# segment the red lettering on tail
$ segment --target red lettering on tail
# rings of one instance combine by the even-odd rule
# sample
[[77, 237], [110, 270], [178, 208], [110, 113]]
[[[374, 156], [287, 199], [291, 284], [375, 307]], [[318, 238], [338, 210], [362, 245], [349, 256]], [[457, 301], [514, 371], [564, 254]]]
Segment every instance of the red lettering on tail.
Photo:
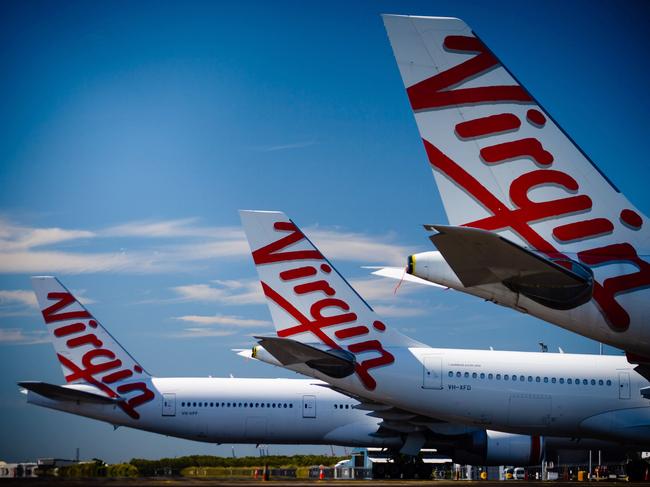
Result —
[[517, 116], [511, 113], [501, 113], [503, 114], [493, 115], [471, 120], [457, 124], [455, 128], [456, 133], [460, 138], [467, 139], [482, 137], [489, 135], [493, 135], [515, 130], [521, 126], [521, 122]]
[[466, 53], [477, 53], [477, 55], [449, 69], [413, 85], [406, 90], [414, 111], [488, 102], [533, 102], [530, 96], [520, 85], [493, 86], [470, 88], [449, 89], [499, 66], [498, 61], [482, 43], [478, 38], [466, 36], [447, 36], [444, 41], [444, 47], [448, 50]]
[[130, 416], [135, 419], [140, 418], [139, 413], [134, 409], [139, 406], [154, 399], [155, 395], [147, 386], [145, 382], [133, 382], [118, 386], [117, 390], [121, 395], [135, 391], [140, 391], [140, 394], [134, 397], [119, 403], [120, 407]]
[[291, 222], [275, 222], [274, 227], [275, 231], [291, 232], [290, 234], [252, 252], [253, 259], [256, 265], [287, 261], [310, 259], [314, 259], [323, 260], [323, 257], [319, 251], [315, 250], [304, 250], [281, 252], [280, 251], [296, 243], [305, 238], [301, 231]]
[[[534, 202], [529, 199], [528, 192], [536, 186], [549, 184], [558, 185], [571, 192], [579, 190], [578, 185], [574, 178], [563, 172], [549, 169], [532, 171], [519, 176], [511, 184], [509, 194], [512, 201], [518, 208], [512, 210], [497, 198], [475, 178], [427, 140], [423, 140], [430, 164], [456, 184], [493, 215], [464, 225], [491, 231], [511, 229], [532, 247], [554, 258], [568, 258], [531, 227], [531, 223], [545, 219], [559, 217], [590, 210], [592, 206], [592, 200], [586, 195], [578, 195], [547, 202]], [[594, 280], [593, 297], [610, 327], [616, 331], [625, 331], [629, 326], [630, 320], [629, 313], [614, 299], [617, 294], [628, 292], [650, 285], [650, 265], [638, 257], [634, 248], [629, 244], [617, 244], [578, 253], [578, 258], [587, 265], [596, 266], [622, 260], [633, 264], [638, 268], [638, 272], [609, 278], [602, 284]], [[563, 230], [560, 226], [560, 236], [569, 237], [581, 232], [589, 233], [591, 227], [567, 226]], [[601, 221], [598, 229], [606, 229]]]
[[76, 302], [76, 300], [70, 293], [60, 292], [52, 292], [47, 295], [48, 300], [59, 300], [42, 311], [43, 318], [47, 324], [54, 322], [67, 320], [78, 319], [91, 318], [91, 315], [85, 310], [62, 313], [57, 313], [61, 310]]
[[486, 163], [495, 164], [511, 160], [523, 158], [530, 158], [536, 163], [542, 166], [549, 166], [553, 161], [553, 156], [543, 148], [542, 144], [537, 139], [531, 138], [526, 138], [519, 140], [511, 141], [486, 147], [480, 150], [481, 157]]

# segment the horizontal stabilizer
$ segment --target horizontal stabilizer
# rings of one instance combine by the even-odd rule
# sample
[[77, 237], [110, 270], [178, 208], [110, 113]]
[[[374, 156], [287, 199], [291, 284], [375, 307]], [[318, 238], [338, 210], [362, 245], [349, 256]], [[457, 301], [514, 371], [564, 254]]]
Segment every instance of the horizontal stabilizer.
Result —
[[593, 288], [593, 274], [589, 269], [574, 261], [565, 258], [555, 261], [534, 253], [492, 232], [467, 227], [436, 225], [425, 225], [425, 229], [438, 231], [429, 238], [441, 253], [465, 287], [497, 283], [502, 283], [514, 292], [518, 292], [541, 304], [556, 309], [571, 309], [585, 303], [591, 299]]
[[322, 350], [307, 344], [288, 339], [272, 337], [255, 337], [263, 348], [272, 355], [283, 365], [305, 364], [310, 367], [319, 371], [331, 377], [338, 378], [344, 378], [354, 373], [355, 367], [355, 362], [354, 355], [346, 351], [338, 349], [328, 350]]
[[41, 382], [25, 381], [27, 382], [19, 382], [18, 385], [28, 390], [50, 399], [60, 401], [68, 401], [92, 403], [103, 404], [114, 404], [120, 401], [120, 399], [107, 397], [99, 394], [72, 388]]
[[371, 274], [383, 277], [386, 277], [399, 280], [404, 281], [447, 289], [446, 287], [441, 285], [407, 273], [404, 268], [396, 267], [375, 267], [365, 266], [366, 269], [376, 269]]

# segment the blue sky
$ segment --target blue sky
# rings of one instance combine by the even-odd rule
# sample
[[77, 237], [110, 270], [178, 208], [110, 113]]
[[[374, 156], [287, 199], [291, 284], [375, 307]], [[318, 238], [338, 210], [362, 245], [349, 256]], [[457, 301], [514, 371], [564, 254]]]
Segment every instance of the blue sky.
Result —
[[[63, 381], [29, 288], [29, 275], [54, 274], [83, 297], [94, 314], [149, 371], [158, 376], [292, 377], [279, 369], [244, 361], [229, 350], [251, 346], [251, 335], [273, 331], [236, 213], [241, 208], [283, 210], [292, 217], [387, 319], [401, 330], [433, 346], [536, 350], [540, 340], [569, 352], [597, 353], [598, 344], [545, 323], [452, 291], [403, 286], [393, 295], [394, 283], [369, 276], [361, 265], [402, 264], [407, 254], [431, 248], [420, 224], [446, 221], [379, 13], [457, 16], [464, 19], [639, 209], [648, 212], [646, 145], [650, 99], [647, 90], [648, 3], [642, 2], [483, 2], [479, 1], [255, 2], [15, 2], [0, 5], [0, 58], [4, 70], [0, 82], [0, 302], [0, 432], [0, 460], [70, 457], [79, 446], [83, 455], [113, 461], [194, 453], [231, 454], [231, 446], [206, 445], [128, 430], [26, 405], [15, 384], [17, 380]], [[270, 452], [330, 451], [321, 447], [270, 447]], [[256, 454], [254, 446], [236, 446], [237, 455]]]

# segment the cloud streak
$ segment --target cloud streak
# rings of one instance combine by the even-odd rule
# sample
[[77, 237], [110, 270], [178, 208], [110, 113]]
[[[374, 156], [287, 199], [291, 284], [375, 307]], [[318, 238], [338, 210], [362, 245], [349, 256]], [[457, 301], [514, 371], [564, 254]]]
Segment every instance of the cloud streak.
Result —
[[293, 143], [282, 144], [257, 147], [256, 150], [260, 152], [271, 152], [291, 150], [299, 149], [311, 146], [316, 144], [316, 142], [312, 140], [306, 141], [301, 141]]
[[[14, 224], [0, 218], [0, 274], [45, 274], [50, 273], [67, 274], [100, 273], [112, 272], [117, 273], [144, 274], [179, 271], [191, 264], [199, 264], [214, 260], [237, 258], [245, 259], [250, 257], [250, 250], [243, 231], [237, 226], [203, 226], [197, 218], [133, 221], [94, 230], [28, 227]], [[350, 261], [362, 263], [403, 264], [404, 257], [413, 250], [394, 242], [390, 235], [371, 235], [310, 226], [305, 233], [331, 258], [338, 261]], [[90, 248], [106, 247], [106, 242], [116, 245], [116, 250], [89, 251]], [[89, 240], [98, 243], [92, 246], [87, 245]], [[136, 250], [123, 250], [133, 246]], [[124, 242], [114, 243], [115, 238]]]
[[28, 331], [18, 328], [0, 328], [0, 345], [29, 345], [45, 343], [49, 342], [48, 336], [46, 331]]
[[210, 315], [206, 316], [202, 315], [187, 315], [174, 318], [177, 320], [204, 325], [221, 325], [242, 328], [251, 327], [268, 326], [272, 325], [269, 321], [253, 319], [249, 319], [238, 316], [215, 314], [217, 315]]
[[196, 284], [172, 287], [172, 291], [178, 295], [177, 300], [184, 301], [215, 303], [230, 305], [263, 304], [265, 300], [258, 280], [254, 279], [237, 281], [214, 281], [209, 284]]

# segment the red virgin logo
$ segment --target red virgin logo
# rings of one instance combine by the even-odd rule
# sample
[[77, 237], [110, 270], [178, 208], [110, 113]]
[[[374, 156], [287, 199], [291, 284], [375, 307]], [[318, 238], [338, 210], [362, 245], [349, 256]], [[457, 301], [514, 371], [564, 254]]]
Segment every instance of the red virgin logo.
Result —
[[[358, 317], [347, 302], [339, 297], [326, 278], [334, 271], [319, 251], [314, 249], [290, 251], [283, 250], [307, 238], [292, 222], [275, 222], [274, 231], [288, 233], [272, 243], [253, 251], [253, 259], [256, 265], [273, 264], [307, 260], [322, 261], [319, 265], [300, 265], [278, 272], [278, 278], [283, 282], [301, 282], [292, 286], [293, 296], [283, 296], [267, 283], [262, 281], [264, 294], [295, 320], [297, 324], [277, 331], [278, 337], [288, 337], [307, 332], [312, 334], [320, 341], [333, 349], [344, 349], [324, 329], [337, 325], [350, 325], [336, 330], [334, 334], [337, 339], [343, 341], [361, 340], [343, 346], [353, 354], [376, 352], [378, 356], [356, 363], [355, 372], [366, 388], [373, 391], [376, 387], [376, 382], [370, 373], [371, 369], [392, 364], [395, 360], [393, 355], [386, 350], [378, 339], [363, 340], [371, 331], [370, 326], [354, 324]], [[291, 297], [313, 297], [308, 316], [304, 314], [291, 303]], [[376, 319], [372, 324], [372, 329], [380, 333], [386, 331], [386, 325]]]
[[[567, 173], [553, 168], [554, 156], [537, 138], [528, 137], [483, 147], [477, 154], [484, 165], [506, 164], [510, 161], [525, 158], [533, 161], [536, 168], [513, 179], [509, 184], [508, 195], [513, 207], [500, 200], [473, 176], [429, 141], [423, 140], [431, 166], [446, 176], [491, 214], [487, 217], [463, 225], [491, 231], [512, 230], [532, 247], [552, 258], [567, 258], [552, 242], [533, 229], [530, 224], [544, 220], [555, 220], [568, 215], [585, 214], [585, 220], [555, 226], [551, 235], [560, 245], [596, 238], [614, 231], [614, 222], [600, 215], [592, 215], [593, 206], [591, 196], [580, 193], [581, 189], [576, 179]], [[449, 36], [443, 41], [446, 51], [477, 54], [462, 63], [411, 86], [407, 91], [414, 111], [431, 110], [455, 106], [479, 104], [498, 107], [497, 103], [535, 103], [528, 93], [518, 85], [449, 89], [470, 79], [476, 79], [499, 65], [498, 61], [476, 37]], [[650, 265], [639, 257], [635, 248], [630, 243], [623, 242], [579, 251], [576, 257], [584, 264], [593, 267], [611, 264], [629, 263], [636, 268], [635, 272], [619, 275], [594, 283], [593, 299], [612, 330], [620, 332], [627, 330], [630, 323], [630, 315], [616, 299], [617, 294], [632, 292], [650, 286]], [[475, 140], [517, 131], [524, 122], [541, 129], [547, 122], [546, 117], [535, 108], [528, 110], [524, 121], [512, 113], [497, 113], [457, 124], [453, 129], [453, 135], [462, 142]], [[560, 188], [567, 193], [567, 197], [546, 201], [532, 201], [528, 195], [531, 190], [546, 186]], [[629, 209], [621, 209], [618, 223], [634, 230], [640, 229], [643, 223], [641, 216]]]
[[[122, 362], [111, 350], [104, 348], [104, 344], [92, 330], [97, 328], [98, 324], [86, 310], [64, 312], [66, 308], [77, 301], [69, 292], [52, 292], [47, 295], [48, 300], [57, 301], [42, 311], [46, 324], [57, 323], [63, 321], [70, 323], [59, 326], [55, 325], [52, 331], [56, 338], [67, 338], [65, 345], [69, 350], [84, 346], [89, 348], [81, 357], [79, 364], [57, 352], [58, 361], [70, 372], [65, 376], [66, 382], [70, 383], [81, 380], [93, 385], [104, 392], [110, 397], [120, 399], [117, 404], [132, 418], [137, 419], [141, 416], [135, 409], [139, 406], [154, 399], [155, 395], [147, 386], [146, 382], [131, 382], [119, 385], [114, 390], [112, 384], [128, 379], [144, 371], [137, 363], [132, 369], [124, 368]], [[138, 392], [136, 396], [124, 400], [120, 395]]]

